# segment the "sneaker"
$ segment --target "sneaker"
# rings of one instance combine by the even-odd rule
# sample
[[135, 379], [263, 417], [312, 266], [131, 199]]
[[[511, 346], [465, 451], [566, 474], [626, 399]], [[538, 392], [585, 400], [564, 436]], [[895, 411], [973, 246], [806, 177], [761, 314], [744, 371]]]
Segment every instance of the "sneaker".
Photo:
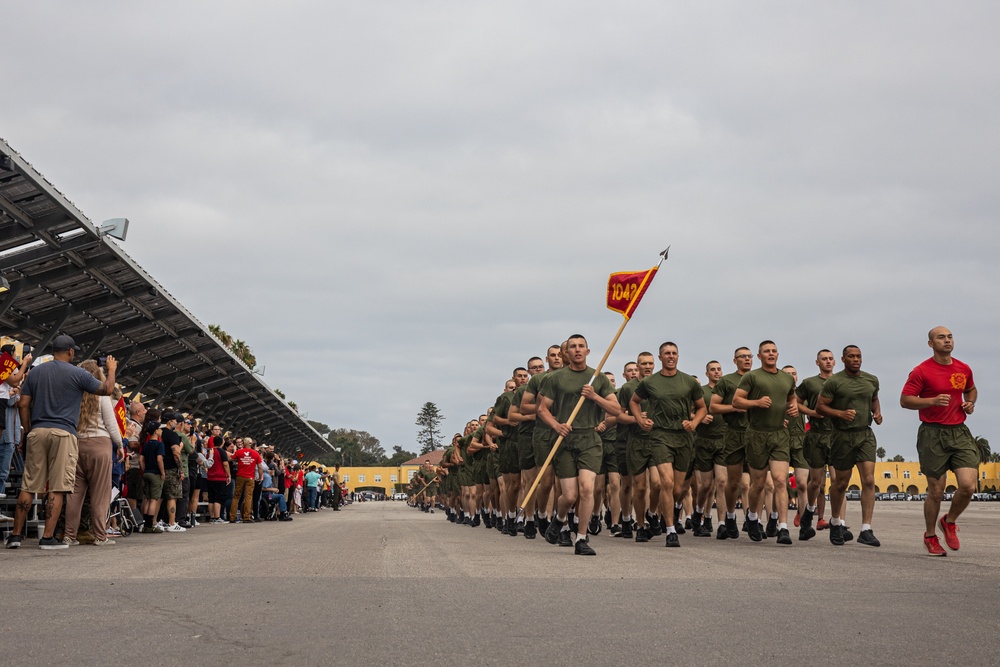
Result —
[[2, 513], [0, 513], [0, 523], [13, 522], [14, 520], [13, 518]]
[[223, 524], [228, 523], [228, 522], [220, 517], [221, 518], [217, 518], [210, 521], [210, 524]]
[[750, 539], [755, 542], [761, 542], [764, 538], [764, 534], [761, 529], [761, 525], [759, 521], [747, 521], [747, 532]]
[[765, 534], [768, 537], [776, 537], [778, 534], [778, 518], [769, 518], [766, 525]]
[[646, 529], [650, 534], [652, 536], [658, 536], [663, 534], [664, 530], [658, 517], [654, 515], [653, 521], [646, 524], [647, 528]]
[[693, 530], [694, 520], [692, 516], [690, 516], [685, 519], [684, 526], [686, 530]]
[[166, 527], [166, 523], [161, 520], [160, 520], [156, 522], [155, 526], [160, 528], [162, 529]]
[[558, 519], [553, 518], [544, 533], [545, 540], [550, 544], [554, 545], [559, 542], [562, 524]]
[[574, 546], [574, 551], [575, 555], [592, 556], [596, 556], [596, 551], [591, 547], [587, 541], [583, 539], [578, 539]]
[[591, 535], [597, 535], [600, 533], [602, 528], [599, 516], [597, 515], [592, 515], [588, 525], [587, 532]]
[[[925, 532], [924, 537], [924, 544], [930, 556], [938, 556], [943, 557], [947, 556], [947, 552], [942, 548], [936, 535], [929, 537], [928, 538]], [[8, 544], [8, 548], [17, 548], [15, 547], [10, 547]]]
[[530, 521], [525, 523], [524, 537], [527, 539], [535, 539], [537, 534], [536, 527], [534, 521]]
[[112, 545], [116, 544], [115, 540], [108, 538], [102, 540], [98, 539], [95, 539], [94, 546], [105, 546]]
[[[164, 532], [169, 532], [173, 533], [186, 532], [186, 529], [178, 524], [172, 524], [164, 528]], [[252, 520], [249, 521], [252, 522]]]
[[807, 541], [816, 535], [816, 530], [812, 527], [813, 513], [807, 509], [802, 512], [801, 521], [799, 515], [796, 515], [796, 525], [799, 526], [799, 541]]
[[545, 535], [551, 522], [548, 518], [543, 518], [539, 517], [537, 526], [539, 534]]
[[744, 521], [741, 527], [741, 532], [749, 532], [749, 520], [745, 515]]
[[677, 533], [673, 532], [666, 534], [665, 547], [673, 547], [677, 548], [681, 546], [679, 541], [679, 537]]
[[[796, 512], [793, 522], [795, 528], [801, 527], [800, 526], [801, 521], [801, 517], [800, 513]], [[806, 511], [808, 510], [803, 510]]]
[[279, 514], [279, 516], [278, 521], [283, 522], [292, 521], [294, 517], [290, 516], [287, 512], [286, 512]]
[[701, 514], [694, 511], [693, 515], [686, 520], [686, 529], [690, 529], [694, 537], [702, 536], [703, 526], [703, 519]]
[[862, 530], [857, 540], [859, 544], [876, 547], [880, 547], [880, 542], [874, 535], [872, 529]]
[[830, 540], [831, 544], [838, 546], [842, 546], [845, 542], [843, 535], [843, 526], [837, 526], [831, 525], [829, 529], [830, 531]]
[[619, 524], [615, 524], [610, 527], [610, 535], [613, 537], [622, 537], [623, 531], [622, 526], [618, 525]]
[[728, 539], [728, 529], [725, 522], [718, 525], [716, 536], [716, 540], [723, 540]]
[[148, 531], [149, 533], [156, 534], [160, 534], [164, 532], [164, 531], [161, 527], [154, 525]]
[[79, 546], [80, 542], [75, 539], [67, 537], [63, 537], [62, 543], [69, 547], [70, 546]]
[[111, 528], [107, 528], [107, 535], [110, 537], [116, 537], [121, 536], [121, 532], [119, 530]]
[[957, 534], [959, 529], [956, 523], [950, 523], [946, 520], [946, 516], [942, 516], [939, 523], [944, 535], [945, 544], [950, 550], [955, 551], [959, 550], [960, 546], [959, 538]]
[[[558, 541], [558, 547], [570, 547], [574, 546], [574, 543], [571, 534], [570, 530], [561, 530], [559, 534]], [[581, 542], [585, 542], [585, 540], [577, 540], [577, 545]]]
[[56, 540], [54, 536], [47, 538], [44, 537], [39, 540], [39, 548], [43, 550], [49, 550], [68, 549], [70, 545], [62, 541]]
[[11, 533], [7, 538], [5, 542], [5, 548], [10, 549], [16, 549], [20, 547], [22, 539], [21, 535]]
[[621, 525], [621, 538], [629, 540], [633, 539], [633, 531], [632, 527], [631, 522], [627, 521]]
[[737, 529], [736, 518], [729, 519], [728, 516], [725, 521], [726, 532], [726, 536], [730, 539], [738, 539], [740, 531]]
[[613, 519], [612, 514], [610, 508], [604, 514], [604, 522], [606, 527], [610, 530], [614, 524], [612, 523]]
[[635, 543], [644, 543], [650, 541], [649, 529], [644, 526], [641, 526], [636, 530], [635, 535]]
[[818, 530], [824, 530], [829, 529], [830, 525], [828, 521], [822, 518], [817, 521], [816, 528]]
[[183, 520], [176, 522], [178, 523], [176, 524], [185, 529], [191, 528], [192, 527], [188, 521]]
[[850, 542], [854, 540], [854, 536], [847, 525], [842, 524], [841, 528], [842, 528], [841, 534], [845, 543]]
[[682, 522], [678, 521], [674, 526], [675, 532], [678, 534], [685, 534], [686, 532], [685, 526]]
[[791, 545], [792, 543], [788, 529], [784, 528], [777, 531], [777, 543], [784, 545]]
[[712, 521], [710, 517], [704, 517], [702, 525], [702, 537], [712, 537], [713, 527]]

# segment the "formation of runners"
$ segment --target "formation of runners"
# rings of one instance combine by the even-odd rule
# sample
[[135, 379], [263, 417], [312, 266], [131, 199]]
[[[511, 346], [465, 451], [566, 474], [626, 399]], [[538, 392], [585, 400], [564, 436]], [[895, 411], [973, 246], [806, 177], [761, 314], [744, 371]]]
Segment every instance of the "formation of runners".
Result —
[[[789, 523], [788, 475], [794, 475], [798, 495], [793, 523], [799, 541], [808, 541], [827, 528], [831, 545], [841, 546], [856, 539], [846, 524], [846, 494], [853, 470], [858, 469], [861, 489], [861, 524], [857, 544], [880, 547], [872, 526], [875, 495], [876, 440], [871, 424], [882, 424], [878, 377], [862, 370], [862, 349], [852, 344], [839, 351], [843, 369], [835, 373], [835, 352], [823, 348], [816, 355], [817, 374], [800, 381], [795, 367], [778, 365], [778, 346], [771, 340], [735, 350], [729, 375], [717, 359], [705, 364], [706, 384], [678, 369], [679, 347], [668, 341], [623, 366], [623, 384], [618, 390], [613, 372], [598, 374], [586, 364], [590, 351], [585, 337], [576, 333], [515, 370], [491, 408], [457, 432], [437, 467], [426, 464], [411, 483], [411, 502], [428, 513], [439, 503], [451, 523], [474, 527], [483, 525], [509, 536], [535, 539], [540, 534], [550, 544], [574, 548], [577, 555], [596, 555], [587, 538], [607, 528], [613, 537], [644, 543], [665, 534], [665, 547], [680, 547], [680, 535], [736, 541], [744, 531], [753, 543], [774, 538], [779, 546], [794, 544]], [[935, 531], [940, 529], [950, 550], [959, 549], [957, 520], [975, 491], [980, 452], [964, 420], [973, 412], [978, 395], [969, 366], [951, 356], [955, 341], [950, 330], [938, 326], [927, 334], [933, 356], [912, 370], [901, 393], [900, 405], [919, 412], [918, 458], [927, 483], [925, 547], [931, 556], [946, 556]], [[948, 471], [956, 475], [957, 487], [948, 512], [938, 519]], [[541, 468], [561, 435], [562, 441], [549, 466]], [[828, 504], [824, 493], [827, 474], [830, 480]], [[742, 507], [742, 527], [736, 512]]]

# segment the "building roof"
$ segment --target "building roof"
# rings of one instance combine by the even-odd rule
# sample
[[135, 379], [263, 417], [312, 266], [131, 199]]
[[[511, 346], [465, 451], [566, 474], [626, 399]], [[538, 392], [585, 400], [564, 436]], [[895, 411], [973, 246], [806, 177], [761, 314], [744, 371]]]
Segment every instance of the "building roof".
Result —
[[222, 343], [185, 307], [98, 228], [27, 161], [0, 138], [0, 275], [10, 283], [10, 290], [0, 296], [0, 331], [35, 347], [35, 356], [45, 353], [56, 334], [70, 334], [82, 349], [78, 360], [112, 354], [119, 362], [117, 381], [125, 388], [185, 412], [193, 412], [226, 428], [273, 444], [285, 453], [303, 452], [313, 457], [331, 451], [332, 446]]
[[441, 449], [442, 450], [436, 450], [405, 462], [401, 465], [410, 466], [418, 466], [423, 465], [426, 461], [435, 466], [439, 465], [443, 457], [445, 450]]

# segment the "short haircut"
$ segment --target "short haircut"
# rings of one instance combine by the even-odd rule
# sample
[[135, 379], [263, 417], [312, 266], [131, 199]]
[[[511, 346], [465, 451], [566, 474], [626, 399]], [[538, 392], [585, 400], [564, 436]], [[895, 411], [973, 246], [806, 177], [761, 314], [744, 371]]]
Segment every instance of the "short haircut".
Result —
[[553, 349], [561, 350], [561, 344], [555, 344], [548, 346], [547, 351], [547, 352], [552, 350]]
[[568, 337], [566, 342], [568, 343], [571, 340], [576, 339], [580, 339], [584, 341], [585, 345], [587, 345], [588, 344], [586, 338], [582, 334], [576, 333]]
[[604, 374], [608, 376], [613, 376], [614, 374], [613, 372], [609, 371], [604, 371]]
[[545, 361], [540, 357], [535, 356], [528, 359], [527, 364], [529, 367], [533, 361]]
[[758, 352], [766, 345], [770, 344], [771, 345], [775, 345], [773, 346], [777, 347], [775, 342], [771, 340], [764, 340], [759, 344], [758, 348]]
[[631, 366], [636, 365], [636, 361], [630, 361], [625, 364], [623, 368], [623, 372], [627, 371], [628, 367]]
[[852, 348], [855, 348], [859, 350], [859, 352], [861, 351], [860, 347], [856, 345], [851, 344], [844, 347], [842, 352], [842, 356], [846, 356], [848, 350]]
[[514, 369], [513, 373], [515, 374], [519, 371], [522, 371], [527, 372], [527, 369], [523, 367], [518, 367]]
[[824, 353], [828, 353], [832, 355], [833, 354], [831, 350], [825, 348], [820, 350], [817, 353], [817, 359]]
[[637, 360], [645, 356], [652, 357], [656, 356], [654, 355], [650, 352], [646, 351], [643, 352], [640, 352], [637, 356]]
[[675, 349], [679, 349], [677, 345], [671, 341], [666, 341], [661, 344], [658, 349], [658, 352], [661, 353], [665, 347], [670, 346], [674, 347]]
[[750, 349], [750, 348], [743, 346], [742, 347], [738, 347], [734, 352], [734, 357], [738, 356], [740, 351], [743, 350], [747, 350], [749, 353]]
[[706, 365], [705, 369], [706, 371], [710, 368], [712, 364], [718, 364], [721, 366], [720, 362], [716, 360], [710, 360]]
[[790, 364], [782, 367], [781, 370], [791, 369], [796, 370], [794, 366]]

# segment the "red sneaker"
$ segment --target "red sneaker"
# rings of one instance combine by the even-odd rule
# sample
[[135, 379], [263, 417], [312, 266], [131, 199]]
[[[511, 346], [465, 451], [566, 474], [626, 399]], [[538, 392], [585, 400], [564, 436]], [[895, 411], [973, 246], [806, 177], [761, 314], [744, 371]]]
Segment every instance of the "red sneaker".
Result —
[[942, 548], [936, 535], [929, 537], [928, 538], [925, 532], [924, 537], [924, 544], [929, 553], [930, 556], [938, 556], [943, 557], [947, 556], [947, 552]]
[[816, 525], [816, 530], [824, 530], [828, 528], [829, 524], [827, 520], [820, 518]]
[[797, 512], [794, 518], [793, 522], [795, 527], [800, 527], [800, 514]]
[[946, 521], [946, 516], [942, 516], [939, 522], [939, 524], [944, 534], [944, 537], [947, 547], [953, 551], [959, 550], [960, 544], [957, 533], [959, 529], [956, 523], [950, 523]]

